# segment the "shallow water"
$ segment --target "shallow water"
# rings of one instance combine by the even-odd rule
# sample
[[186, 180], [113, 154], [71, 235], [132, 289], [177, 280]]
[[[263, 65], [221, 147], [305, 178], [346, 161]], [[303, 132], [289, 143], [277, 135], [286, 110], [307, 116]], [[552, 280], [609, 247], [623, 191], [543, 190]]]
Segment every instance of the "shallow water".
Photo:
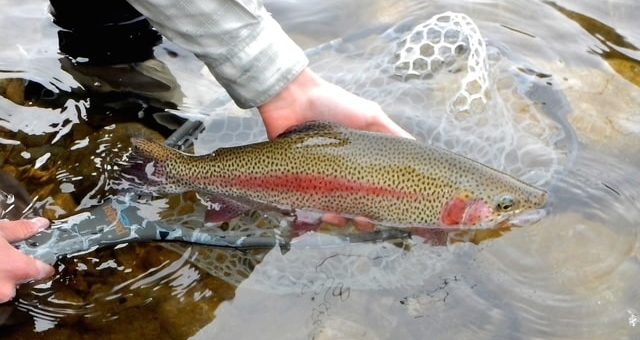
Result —
[[[59, 263], [54, 280], [20, 289], [16, 325], [0, 328], [7, 338], [111, 336], [121, 338], [136, 336], [167, 338], [326, 338], [463, 338], [640, 338], [640, 271], [638, 150], [640, 146], [640, 32], [636, 29], [640, 6], [631, 1], [583, 2], [480, 1], [275, 1], [266, 2], [276, 17], [300, 44], [308, 49], [313, 68], [331, 80], [378, 103], [419, 140], [444, 146], [549, 189], [551, 213], [537, 224], [479, 242], [459, 242], [446, 247], [431, 247], [416, 241], [402, 247], [388, 243], [339, 245], [323, 248], [304, 246], [323, 236], [307, 235], [285, 255], [278, 250], [244, 253], [210, 249], [129, 245], [76, 256]], [[142, 72], [154, 76], [133, 78], [144, 86], [137, 92], [72, 69], [57, 53], [56, 29], [46, 15], [46, 3], [30, 0], [17, 4], [1, 1], [0, 29], [6, 36], [0, 48], [0, 74], [4, 98], [0, 98], [0, 128], [3, 151], [0, 167], [21, 179], [49, 218], [65, 217], [78, 209], [95, 206], [105, 198], [106, 173], [131, 132], [149, 126], [152, 139], [168, 135], [185, 118], [210, 117], [194, 146], [201, 154], [220, 146], [260, 140], [265, 136], [254, 114], [236, 109], [193, 57], [167, 42], [154, 49], [162, 64], [146, 65]], [[466, 54], [429, 76], [407, 77], [394, 54], [414, 27], [445, 11], [464, 13], [473, 20], [483, 39], [487, 66], [485, 100], [464, 109], [455, 101], [468, 74]], [[167, 218], [187, 212], [196, 199], [189, 195], [164, 201], [162, 210]], [[119, 89], [119, 96], [104, 95], [104, 87]]]

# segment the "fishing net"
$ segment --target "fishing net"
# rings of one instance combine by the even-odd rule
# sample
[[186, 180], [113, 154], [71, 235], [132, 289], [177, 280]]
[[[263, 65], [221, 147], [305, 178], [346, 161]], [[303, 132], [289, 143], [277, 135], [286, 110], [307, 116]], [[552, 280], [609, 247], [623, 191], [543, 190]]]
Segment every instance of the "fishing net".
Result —
[[[366, 32], [328, 43], [307, 51], [313, 69], [326, 79], [366, 98], [376, 101], [398, 122], [421, 142], [443, 147], [514, 175], [532, 184], [548, 186], [556, 173], [562, 170], [572, 151], [573, 137], [563, 125], [565, 119], [552, 109], [564, 105], [562, 94], [547, 84], [546, 78], [526, 67], [515, 65], [503, 56], [504, 51], [486, 43], [474, 22], [464, 14], [446, 12], [427, 19], [413, 18], [380, 32]], [[252, 282], [270, 290], [289, 289], [298, 282], [320, 282], [324, 278], [336, 278], [346, 275], [353, 284], [361, 288], [397, 285], [394, 275], [410, 279], [417, 268], [424, 268], [425, 258], [438, 258], [439, 251], [421, 247], [408, 251], [391, 246], [350, 245], [343, 256], [332, 256], [336, 249], [307, 251], [296, 255], [295, 249], [284, 255], [273, 251], [268, 254], [269, 266], [260, 266], [260, 272], [252, 274]], [[266, 136], [261, 120], [254, 112], [239, 109], [229, 100], [213, 111], [193, 144], [196, 153], [203, 154], [218, 148], [263, 141]], [[247, 271], [215, 261], [218, 250], [209, 250], [215, 254], [194, 257], [191, 262], [214, 276], [239, 270], [243, 273], [236, 277], [236, 282], [246, 277]], [[250, 267], [257, 262], [230, 258], [233, 263], [251, 263]], [[427, 261], [433, 269], [438, 260]], [[357, 278], [353, 278], [354, 268], [359, 268]], [[541, 97], [547, 102], [540, 106]], [[317, 268], [312, 273], [307, 268]]]
[[181, 254], [192, 253], [186, 260], [203, 271], [236, 286], [249, 277], [253, 270], [262, 260], [265, 254], [277, 253], [282, 255], [292, 251], [296, 252], [302, 249], [333, 249], [347, 247], [357, 242], [366, 243], [391, 239], [399, 241], [406, 237], [405, 233], [393, 229], [385, 231], [381, 230], [377, 233], [359, 233], [345, 226], [326, 232], [320, 225], [314, 233], [306, 234], [302, 231], [303, 237], [294, 238], [297, 234], [292, 220], [276, 212], [265, 212], [253, 211], [240, 216], [220, 225], [207, 225], [202, 228], [202, 223], [204, 204], [197, 204], [191, 197], [191, 193], [171, 196], [160, 215], [165, 223], [172, 225], [180, 225], [185, 228], [198, 229], [209, 235], [216, 235], [229, 239], [234, 238], [240, 240], [239, 246], [253, 238], [262, 238], [274, 242], [273, 249], [249, 249], [239, 250], [196, 245], [187, 245], [180, 243], [161, 243], [162, 246]]
[[[400, 124], [422, 142], [440, 146], [516, 176], [533, 184], [548, 185], [554, 174], [562, 168], [569, 152], [571, 143], [566, 142], [568, 135], [555, 113], [545, 111], [531, 95], [536, 87], [549, 85], [541, 83], [533, 74], [529, 79], [518, 78], [517, 67], [502, 57], [502, 51], [495, 47], [489, 48], [482, 37], [478, 28], [469, 17], [463, 14], [447, 12], [415, 25], [413, 20], [399, 24], [383, 33], [355, 41], [343, 41], [321, 47], [312, 54], [314, 61], [313, 67], [329, 80], [353, 92], [376, 101]], [[548, 90], [550, 100], [562, 100], [562, 95]]]
[[166, 248], [181, 254], [191, 251], [193, 255], [189, 258], [189, 262], [205, 272], [215, 277], [219, 278], [232, 285], [237, 286], [243, 281], [248, 278], [255, 266], [259, 264], [265, 252], [264, 250], [259, 250], [243, 251], [228, 249], [223, 249], [206, 246], [190, 245], [175, 243], [163, 243], [162, 245]]
[[[313, 69], [327, 79], [361, 96], [375, 101], [401, 125], [423, 143], [440, 146], [516, 176], [532, 184], [548, 186], [555, 174], [563, 168], [571, 153], [575, 142], [571, 133], [563, 124], [567, 121], [556, 109], [566, 104], [564, 96], [549, 84], [549, 80], [529, 67], [516, 65], [502, 56], [506, 52], [495, 46], [487, 45], [478, 28], [468, 16], [458, 13], [446, 12], [425, 20], [414, 18], [398, 24], [382, 32], [366, 32], [328, 43], [307, 51]], [[256, 115], [235, 108], [231, 101], [212, 113], [211, 119], [195, 144], [197, 153], [206, 153], [216, 148], [265, 140], [264, 128]]]
[[[266, 251], [262, 250], [249, 250], [243, 251], [225, 248], [177, 243], [161, 243], [162, 246], [180, 254], [190, 252], [194, 255], [187, 257], [189, 262], [208, 274], [221, 279], [232, 285], [237, 286], [249, 276], [256, 265], [260, 263]], [[263, 236], [276, 239], [279, 225], [278, 221], [265, 214], [259, 214], [257, 212], [237, 218], [222, 226], [209, 226], [208, 233], [229, 237], [250, 237]], [[163, 209], [160, 215], [166, 223], [176, 225], [181, 225], [188, 228], [196, 229], [202, 226], [202, 221], [205, 207], [196, 196], [190, 193], [179, 195], [171, 195], [167, 201], [167, 209]]]
[[394, 74], [405, 82], [415, 79], [431, 79], [441, 71], [456, 72], [463, 72], [464, 76], [460, 82], [460, 89], [450, 102], [450, 111], [467, 112], [481, 112], [486, 110], [485, 105], [487, 101], [486, 94], [489, 82], [486, 46], [475, 24], [465, 15], [453, 13], [446, 13], [436, 16], [424, 23], [417, 26], [404, 38], [398, 44], [398, 49], [395, 55], [397, 60], [393, 65]]
[[[360, 290], [407, 287], [419, 285], [430, 272], [438, 273], [444, 264], [442, 257], [446, 248], [421, 245], [408, 249], [386, 243], [376, 244], [352, 244], [344, 247], [324, 248], [301, 248], [293, 247], [287, 255], [272, 251], [265, 256], [263, 264], [255, 269], [249, 280], [245, 282], [245, 287], [270, 292], [284, 294], [295, 292], [303, 288], [310, 290], [320, 289], [327, 281], [341, 282], [347, 287]], [[316, 234], [308, 237], [317, 237]]]

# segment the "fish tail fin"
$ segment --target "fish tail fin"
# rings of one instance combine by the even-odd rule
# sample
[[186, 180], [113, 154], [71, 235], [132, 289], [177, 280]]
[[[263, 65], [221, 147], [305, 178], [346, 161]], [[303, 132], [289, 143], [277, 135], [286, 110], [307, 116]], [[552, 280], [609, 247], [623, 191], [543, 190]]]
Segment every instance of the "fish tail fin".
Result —
[[168, 162], [173, 159], [180, 159], [185, 156], [177, 151], [161, 144], [143, 139], [135, 138], [131, 138], [132, 146], [131, 151], [122, 162], [122, 170], [119, 174], [122, 186], [120, 189], [126, 188], [130, 188], [136, 191], [155, 193], [175, 193], [182, 192], [178, 186], [172, 183], [171, 174]]

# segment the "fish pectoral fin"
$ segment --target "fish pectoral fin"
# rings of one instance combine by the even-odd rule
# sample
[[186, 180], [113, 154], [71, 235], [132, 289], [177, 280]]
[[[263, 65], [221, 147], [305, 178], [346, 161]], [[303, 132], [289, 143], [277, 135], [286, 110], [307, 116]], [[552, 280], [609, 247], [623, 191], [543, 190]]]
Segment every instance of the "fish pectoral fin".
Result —
[[413, 227], [409, 229], [411, 230], [411, 234], [422, 238], [422, 242], [434, 246], [443, 246], [447, 244], [450, 231], [444, 229], [434, 228]]

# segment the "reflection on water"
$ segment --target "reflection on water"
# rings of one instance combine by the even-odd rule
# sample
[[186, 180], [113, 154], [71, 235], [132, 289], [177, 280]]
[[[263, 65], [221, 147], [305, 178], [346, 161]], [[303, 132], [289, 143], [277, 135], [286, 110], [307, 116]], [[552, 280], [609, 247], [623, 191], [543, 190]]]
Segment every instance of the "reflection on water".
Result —
[[[425, 333], [434, 338], [640, 338], [640, 243], [638, 223], [640, 216], [637, 150], [640, 143], [638, 69], [640, 34], [635, 28], [640, 9], [633, 1], [600, 2], [460, 1], [345, 1], [303, 2], [272, 0], [267, 3], [289, 32], [308, 49], [313, 68], [329, 79], [377, 102], [421, 141], [441, 145], [549, 188], [551, 213], [540, 223], [477, 244], [462, 242], [446, 247], [428, 247], [417, 237], [408, 244], [378, 243], [309, 247], [319, 235], [311, 235], [287, 252], [233, 252], [200, 247], [134, 245], [100, 250], [60, 261], [54, 280], [21, 288], [16, 310], [0, 305], [0, 320], [9, 310], [9, 320], [0, 332], [10, 338], [93, 336], [183, 338], [196, 334], [201, 338], [424, 338]], [[118, 70], [128, 81], [120, 83], [95, 69], [76, 69], [57, 54], [56, 30], [43, 9], [46, 4], [33, 1], [16, 4], [0, 1], [3, 10], [0, 31], [7, 33], [0, 50], [0, 168], [19, 179], [37, 202], [37, 211], [50, 218], [65, 217], [80, 208], [93, 207], [105, 198], [105, 174], [132, 134], [162, 139], [184, 118], [212, 116], [194, 147], [199, 154], [220, 146], [260, 140], [265, 134], [256, 116], [233, 107], [194, 57], [166, 42], [156, 48], [157, 61]], [[393, 67], [398, 60], [395, 53], [415, 26], [444, 11], [464, 13], [474, 21], [486, 43], [485, 58], [470, 59], [468, 51], [461, 50], [457, 60], [420, 79], [398, 79]], [[488, 66], [484, 106], [475, 111], [455, 110], [454, 103], [470, 61]], [[170, 208], [188, 214], [188, 205], [168, 202]], [[426, 29], [424, 37], [434, 47], [438, 38]]]
[[[56, 275], [51, 283], [33, 286], [31, 294], [21, 294], [16, 303], [19, 309], [32, 315], [35, 321], [34, 331], [39, 332], [57, 328], [63, 334], [83, 329], [83, 333], [96, 337], [106, 334], [120, 338], [128, 338], [135, 335], [134, 328], [146, 336], [184, 338], [209, 322], [219, 303], [233, 297], [235, 287], [218, 276], [212, 276], [189, 263], [189, 259], [198, 255], [197, 249], [189, 250], [180, 255], [174, 252], [169, 252], [163, 247], [156, 245], [131, 249], [106, 249], [95, 252], [90, 255], [62, 261], [59, 265], [60, 274]], [[147, 326], [128, 327], [130, 323]], [[205, 249], [204, 254], [212, 255]]]
[[638, 54], [639, 49], [625, 37], [619, 34], [614, 28], [587, 16], [551, 2], [548, 4], [581, 26], [604, 46], [604, 48], [593, 48], [591, 52], [601, 55], [611, 66], [617, 72], [623, 77], [637, 86], [640, 86], [640, 60], [634, 59], [633, 54]]

